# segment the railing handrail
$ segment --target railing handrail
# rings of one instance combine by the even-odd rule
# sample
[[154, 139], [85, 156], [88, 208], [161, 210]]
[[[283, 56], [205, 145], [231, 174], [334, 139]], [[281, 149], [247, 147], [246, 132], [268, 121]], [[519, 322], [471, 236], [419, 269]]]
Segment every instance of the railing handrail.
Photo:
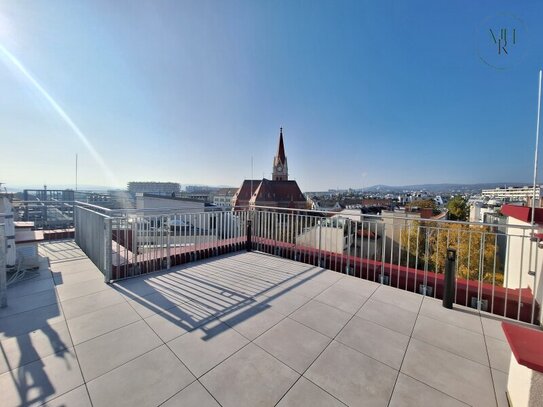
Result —
[[[386, 215], [381, 214], [381, 215], [368, 214], [360, 213], [361, 218], [380, 219], [407, 220], [422, 222], [430, 222], [452, 224], [459, 224], [471, 226], [505, 227], [510, 227], [524, 229], [538, 229], [538, 225], [511, 225], [496, 223], [475, 222], [450, 220], [427, 218], [422, 218], [410, 217], [406, 215], [402, 216]], [[346, 214], [341, 211], [325, 210], [296, 209], [290, 208], [284, 208], [264, 206], [252, 206], [249, 208], [262, 209], [268, 209], [276, 211], [283, 211], [296, 213], [297, 212], [321, 214], [334, 214], [340, 217], [358, 216], [358, 214]]]

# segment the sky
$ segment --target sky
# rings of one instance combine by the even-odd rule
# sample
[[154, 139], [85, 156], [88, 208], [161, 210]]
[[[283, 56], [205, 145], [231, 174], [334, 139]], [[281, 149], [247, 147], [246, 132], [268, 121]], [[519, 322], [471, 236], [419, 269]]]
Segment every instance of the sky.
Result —
[[[539, 69], [543, 68], [543, 1], [516, 1], [311, 1], [59, 0], [0, 0], [0, 181], [9, 185], [75, 185], [75, 158], [78, 154], [78, 185], [125, 186], [127, 181], [171, 181], [180, 183], [239, 186], [244, 178], [271, 177], [273, 157], [277, 149], [279, 127], [283, 127], [290, 175], [305, 192], [337, 188], [434, 183], [530, 182], [533, 176]], [[508, 28], [506, 51], [500, 54], [492, 36], [499, 38], [501, 28]]]

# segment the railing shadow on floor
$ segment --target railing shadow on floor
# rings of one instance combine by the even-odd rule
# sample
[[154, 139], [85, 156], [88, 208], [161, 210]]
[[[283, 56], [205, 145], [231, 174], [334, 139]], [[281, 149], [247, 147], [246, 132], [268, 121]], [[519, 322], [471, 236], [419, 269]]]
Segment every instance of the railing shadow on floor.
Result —
[[[181, 269], [147, 275], [145, 280], [138, 279], [140, 283], [152, 281], [153, 290], [147, 294], [142, 296], [130, 290], [130, 285], [137, 285], [136, 280], [123, 280], [113, 284], [115, 288], [129, 299], [162, 316], [170, 322], [188, 331], [199, 329], [205, 333], [202, 339], [207, 341], [270, 308], [270, 302], [301, 286], [327, 270], [309, 265], [298, 273], [290, 275], [283, 273], [284, 278], [276, 282], [271, 282], [261, 279], [256, 275], [235, 281], [228, 275], [229, 270], [213, 266], [213, 262], [221, 259], [230, 258], [241, 266], [249, 264], [235, 259], [235, 253], [185, 265]], [[250, 279], [256, 280], [261, 285], [253, 294], [248, 294], [241, 288], [237, 290], [232, 288], [230, 284], [246, 283]], [[208, 268], [205, 274], [215, 277], [220, 273], [224, 279], [224, 284], [207, 280], [195, 273], [196, 268], [202, 266]], [[269, 292], [295, 280], [300, 280], [285, 287], [278, 292], [268, 296]], [[195, 312], [201, 311], [201, 318], [190, 314], [189, 310]], [[269, 268], [268, 271], [277, 273], [277, 269]], [[263, 253], [257, 255], [275, 257]], [[224, 323], [214, 324], [218, 319]], [[183, 298], [181, 303], [174, 300]], [[259, 268], [268, 268], [259, 264]]]

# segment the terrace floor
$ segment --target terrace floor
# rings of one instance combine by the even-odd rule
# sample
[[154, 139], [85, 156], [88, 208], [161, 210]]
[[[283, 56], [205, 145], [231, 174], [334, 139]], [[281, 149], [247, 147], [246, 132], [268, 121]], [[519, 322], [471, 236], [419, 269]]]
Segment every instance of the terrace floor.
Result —
[[39, 251], [50, 259], [50, 266], [45, 262], [38, 277], [9, 287], [8, 292], [9, 307], [0, 310], [0, 390], [2, 406], [37, 405], [45, 403], [49, 406], [345, 406], [507, 406], [505, 392], [510, 353], [498, 320], [470, 309], [444, 310], [440, 301], [308, 265], [255, 252], [239, 252], [108, 285], [103, 282], [103, 276], [71, 240], [43, 244]]

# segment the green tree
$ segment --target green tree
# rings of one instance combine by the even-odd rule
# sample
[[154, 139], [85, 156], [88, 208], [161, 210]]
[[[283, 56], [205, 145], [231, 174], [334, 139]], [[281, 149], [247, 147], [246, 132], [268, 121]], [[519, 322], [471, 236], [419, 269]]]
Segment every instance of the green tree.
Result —
[[467, 220], [469, 212], [466, 200], [460, 196], [456, 196], [450, 200], [447, 205], [447, 208], [449, 212], [449, 220], [456, 220], [463, 221]]

